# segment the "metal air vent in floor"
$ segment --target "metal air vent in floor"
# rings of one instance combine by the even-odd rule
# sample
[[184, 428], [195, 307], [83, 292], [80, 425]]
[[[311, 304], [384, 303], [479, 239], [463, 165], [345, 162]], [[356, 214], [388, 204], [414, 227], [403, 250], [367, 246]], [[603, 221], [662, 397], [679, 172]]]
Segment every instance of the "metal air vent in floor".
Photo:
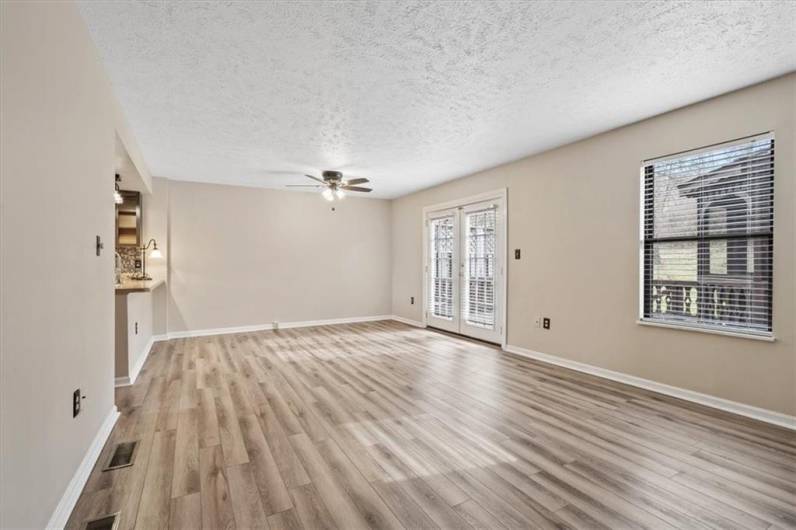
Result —
[[115, 448], [107, 465], [103, 470], [106, 471], [133, 465], [137, 447], [139, 442], [137, 441], [119, 443]]
[[85, 530], [116, 530], [118, 526], [119, 516], [119, 512], [107, 515], [90, 521], [86, 524]]

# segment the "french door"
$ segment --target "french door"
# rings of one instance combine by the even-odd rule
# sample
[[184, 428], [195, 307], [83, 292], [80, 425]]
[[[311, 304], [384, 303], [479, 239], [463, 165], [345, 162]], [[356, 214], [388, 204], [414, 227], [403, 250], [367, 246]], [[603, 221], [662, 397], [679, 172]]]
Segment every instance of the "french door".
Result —
[[430, 326], [496, 343], [502, 342], [503, 328], [502, 302], [503, 298], [504, 252], [504, 230], [505, 200], [501, 197], [494, 200], [481, 201], [452, 208], [431, 211], [426, 214], [426, 303], [426, 323]]

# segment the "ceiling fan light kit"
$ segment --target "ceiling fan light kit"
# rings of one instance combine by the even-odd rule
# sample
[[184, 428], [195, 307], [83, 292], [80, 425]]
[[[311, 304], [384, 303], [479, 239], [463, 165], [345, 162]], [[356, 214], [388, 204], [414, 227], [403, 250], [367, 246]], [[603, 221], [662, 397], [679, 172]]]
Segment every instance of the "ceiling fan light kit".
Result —
[[360, 192], [367, 193], [372, 191], [372, 188], [363, 187], [357, 185], [368, 183], [370, 179], [364, 178], [355, 178], [344, 180], [342, 172], [328, 170], [322, 172], [322, 179], [307, 174], [306, 177], [318, 182], [318, 184], [308, 185], [288, 185], [288, 187], [297, 187], [322, 189], [321, 196], [328, 201], [341, 200], [346, 197], [346, 192]]

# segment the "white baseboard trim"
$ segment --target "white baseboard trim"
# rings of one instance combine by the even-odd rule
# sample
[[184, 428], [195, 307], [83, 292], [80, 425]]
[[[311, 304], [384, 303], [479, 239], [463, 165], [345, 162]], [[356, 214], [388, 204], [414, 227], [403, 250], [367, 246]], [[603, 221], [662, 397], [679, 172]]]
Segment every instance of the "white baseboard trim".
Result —
[[142, 354], [140, 356], [136, 363], [131, 367], [129, 376], [119, 377], [115, 377], [115, 387], [128, 386], [134, 384], [144, 364], [150, 353], [154, 343], [158, 340], [164, 340], [156, 338], [156, 336], [152, 336], [147, 343]]
[[412, 326], [422, 328], [426, 327], [422, 322], [413, 320], [403, 317], [396, 315], [392, 315], [390, 318], [393, 320]]
[[[196, 337], [270, 330], [274, 330], [273, 323], [221, 328], [216, 328], [171, 332], [164, 335], [159, 335], [152, 338], [156, 341], [171, 340], [169, 339]], [[393, 319], [392, 315], [378, 315], [374, 316], [354, 317], [306, 321], [279, 322], [279, 329], [322, 326], [344, 324], [367, 322]]]
[[773, 411], [756, 407], [706, 394], [673, 386], [567, 359], [526, 349], [518, 346], [506, 345], [505, 351], [525, 357], [614, 381], [703, 405], [768, 423], [796, 431], [796, 417]]
[[46, 529], [63, 529], [67, 523], [70, 516], [96, 462], [120, 414], [114, 405], [105, 418], [88, 449], [80, 465], [73, 476], [62, 497], [51, 516]]
[[343, 324], [379, 321], [391, 319], [391, 315], [378, 315], [376, 316], [357, 317], [349, 318], [332, 319], [311, 321], [287, 322], [279, 324], [280, 329], [308, 327]]

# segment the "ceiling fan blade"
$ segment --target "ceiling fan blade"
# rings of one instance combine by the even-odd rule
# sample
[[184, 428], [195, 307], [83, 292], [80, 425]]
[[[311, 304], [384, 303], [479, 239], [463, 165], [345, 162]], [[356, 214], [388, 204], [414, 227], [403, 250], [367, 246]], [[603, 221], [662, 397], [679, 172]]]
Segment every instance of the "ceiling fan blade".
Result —
[[346, 191], [365, 192], [370, 192], [373, 190], [370, 188], [361, 187], [355, 186], [347, 186], [344, 188]]
[[305, 174], [305, 176], [309, 178], [319, 182], [323, 184], [325, 184], [325, 181], [311, 175]]
[[322, 188], [325, 186], [319, 185], [286, 185], [286, 187], [290, 187], [307, 188], [312, 188], [319, 189], [317, 188]]
[[346, 187], [348, 186], [361, 184], [368, 183], [370, 179], [364, 178], [354, 178], [346, 181]]

